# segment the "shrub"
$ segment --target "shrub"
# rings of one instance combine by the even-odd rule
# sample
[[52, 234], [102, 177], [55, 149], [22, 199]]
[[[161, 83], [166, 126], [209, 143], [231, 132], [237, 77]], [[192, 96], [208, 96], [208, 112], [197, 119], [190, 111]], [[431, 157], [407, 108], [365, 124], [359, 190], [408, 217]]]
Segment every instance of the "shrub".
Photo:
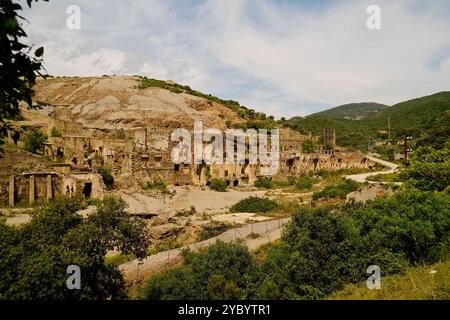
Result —
[[158, 190], [162, 192], [167, 192], [167, 186], [162, 177], [158, 175], [153, 177], [152, 181], [150, 181], [143, 183], [139, 183], [142, 189], [145, 190]]
[[54, 137], [61, 137], [62, 135], [62, 134], [56, 127], [52, 127], [51, 132], [51, 136]]
[[190, 216], [196, 213], [196, 209], [193, 205], [192, 207], [191, 205], [190, 210], [185, 210], [177, 211], [175, 215], [175, 217], [185, 217]]
[[102, 176], [103, 181], [108, 189], [112, 189], [114, 185], [114, 178], [111, 173], [111, 169], [105, 166], [100, 166], [98, 169], [99, 174]]
[[247, 197], [249, 198], [241, 200], [235, 204], [231, 207], [230, 212], [240, 212], [261, 213], [265, 213], [273, 210], [277, 208], [278, 204], [274, 201], [270, 199], [266, 198], [262, 198], [254, 196]]
[[392, 197], [385, 199], [376, 199], [367, 206], [353, 212], [348, 218], [352, 225], [356, 226], [364, 240], [373, 247], [384, 247], [394, 252], [403, 253], [412, 262], [428, 262], [432, 263], [450, 258], [450, 240], [448, 236], [450, 232], [450, 195], [445, 193], [427, 192], [410, 189], [396, 192]]
[[315, 143], [311, 140], [307, 140], [302, 143], [302, 152], [305, 153], [311, 153], [315, 152], [316, 148], [316, 147]]
[[321, 198], [327, 199], [331, 199], [336, 198], [345, 199], [347, 194], [351, 192], [355, 191], [359, 188], [359, 184], [356, 182], [352, 180], [345, 179], [342, 183], [335, 185], [330, 185], [325, 187], [322, 191], [314, 192], [312, 196], [313, 200], [317, 200]]
[[27, 132], [25, 138], [25, 149], [30, 152], [35, 153], [41, 152], [43, 151], [44, 143], [47, 139], [47, 135], [38, 130], [34, 130]]
[[260, 177], [255, 181], [254, 186], [258, 188], [270, 189], [273, 187], [273, 183], [272, 183], [271, 179], [270, 179], [266, 177]]
[[[126, 204], [119, 198], [106, 197], [101, 203], [98, 209], [85, 220], [76, 212], [82, 208], [81, 198], [64, 198], [60, 197], [37, 207], [32, 220], [19, 228], [8, 226], [0, 219], [0, 283], [1, 300], [110, 300], [126, 298], [125, 282], [121, 273], [112, 265], [105, 264], [105, 255], [109, 250], [118, 249], [125, 254], [133, 254], [140, 259], [145, 257], [148, 244], [145, 221], [131, 217], [124, 209]], [[65, 271], [68, 265], [78, 265], [82, 271], [82, 285], [80, 290], [69, 290], [66, 285], [67, 275]]]
[[174, 269], [169, 271], [152, 277], [146, 284], [143, 291], [143, 298], [151, 300], [182, 300], [231, 299], [235, 300], [244, 298], [245, 289], [248, 285], [248, 279], [254, 271], [255, 267], [249, 249], [239, 244], [218, 242], [208, 248], [205, 252], [197, 253], [189, 252], [185, 253], [186, 266]]
[[301, 175], [297, 180], [295, 184], [296, 189], [301, 190], [308, 190], [312, 188], [314, 183], [316, 182], [316, 179], [310, 176], [306, 175]]
[[220, 192], [226, 192], [227, 185], [225, 180], [223, 179], [211, 179], [209, 183], [209, 187], [213, 190]]

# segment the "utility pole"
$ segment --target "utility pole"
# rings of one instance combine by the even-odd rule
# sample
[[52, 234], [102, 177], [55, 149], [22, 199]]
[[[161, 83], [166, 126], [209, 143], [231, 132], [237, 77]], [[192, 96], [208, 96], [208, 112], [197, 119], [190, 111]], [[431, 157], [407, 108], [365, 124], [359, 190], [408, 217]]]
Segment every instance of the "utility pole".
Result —
[[388, 139], [390, 142], [391, 138], [391, 126], [390, 117], [388, 117]]
[[406, 136], [404, 140], [404, 160], [405, 166], [408, 166], [409, 164], [408, 155], [410, 151], [409, 147], [408, 146], [408, 140], [412, 140], [412, 137], [410, 136]]

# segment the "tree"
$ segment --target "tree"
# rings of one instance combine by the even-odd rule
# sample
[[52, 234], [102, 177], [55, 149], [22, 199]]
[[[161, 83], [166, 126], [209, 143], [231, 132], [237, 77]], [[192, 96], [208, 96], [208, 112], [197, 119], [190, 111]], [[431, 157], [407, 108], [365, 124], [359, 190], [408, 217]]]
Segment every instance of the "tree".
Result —
[[102, 165], [98, 169], [99, 174], [101, 175], [104, 182], [108, 190], [111, 190], [114, 186], [114, 178], [111, 173], [111, 169], [107, 167]]
[[315, 152], [316, 148], [315, 143], [311, 140], [307, 140], [302, 143], [302, 152], [305, 153], [311, 153]]
[[[118, 198], [109, 197], [101, 201], [96, 211], [85, 220], [76, 212], [82, 208], [81, 198], [58, 198], [37, 208], [30, 223], [20, 227], [7, 226], [4, 220], [0, 222], [0, 266], [2, 271], [0, 275], [0, 299], [21, 300], [52, 299], [118, 299], [126, 297], [123, 275], [113, 266], [106, 264], [104, 259], [108, 250], [119, 249], [125, 254], [133, 253], [139, 258], [145, 257], [148, 245], [145, 222], [126, 213], [124, 201]], [[66, 285], [68, 276], [66, 272], [69, 265], [78, 265], [81, 270], [81, 288], [77, 290], [69, 290]]]
[[[19, 106], [19, 101], [25, 101], [30, 108], [33, 107], [32, 98], [34, 92], [32, 88], [36, 82], [36, 76], [44, 76], [41, 72], [42, 68], [42, 62], [41, 58], [44, 51], [43, 47], [40, 47], [34, 51], [34, 55], [31, 54], [32, 46], [24, 43], [23, 40], [27, 35], [21, 26], [21, 21], [26, 21], [18, 12], [22, 10], [21, 5], [10, 0], [2, 0], [0, 3], [0, 144], [2, 143], [8, 129], [5, 119], [13, 119], [20, 113]], [[27, 5], [31, 8], [32, 0], [27, 0]]]
[[178, 300], [193, 299], [199, 300], [214, 299], [239, 299], [244, 298], [245, 290], [252, 281], [250, 281], [251, 275], [257, 269], [253, 262], [252, 257], [247, 247], [239, 244], [219, 242], [209, 247], [205, 252], [197, 253], [185, 252], [186, 266], [171, 270], [165, 273], [154, 276], [147, 283], [143, 292], [143, 298], [151, 300], [170, 300], [174, 299]]
[[35, 153], [42, 152], [43, 150], [45, 140], [46, 141], [47, 137], [45, 134], [38, 130], [32, 130], [26, 133], [25, 142], [25, 149], [30, 152]]
[[408, 185], [421, 190], [434, 191], [432, 190], [442, 191], [449, 187], [450, 183], [450, 148], [446, 147], [440, 150], [436, 150], [429, 146], [424, 147], [419, 147], [412, 156], [411, 165], [401, 173], [401, 178], [407, 180]]

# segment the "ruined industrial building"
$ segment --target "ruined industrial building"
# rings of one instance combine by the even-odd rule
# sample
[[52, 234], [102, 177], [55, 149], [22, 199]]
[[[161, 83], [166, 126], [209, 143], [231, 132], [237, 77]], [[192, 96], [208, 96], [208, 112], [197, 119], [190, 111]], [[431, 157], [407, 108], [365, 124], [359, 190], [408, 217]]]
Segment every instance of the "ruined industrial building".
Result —
[[[236, 111], [220, 103], [183, 92], [174, 92], [161, 88], [139, 88], [139, 77], [99, 77], [95, 78], [53, 78], [38, 81], [35, 100], [43, 107], [38, 110], [23, 110], [22, 118], [10, 123], [12, 128], [8, 137], [8, 144], [17, 148], [8, 151], [8, 156], [0, 160], [0, 206], [13, 206], [30, 204], [43, 199], [50, 199], [57, 195], [81, 195], [85, 197], [101, 198], [108, 190], [99, 172], [100, 167], [108, 168], [114, 178], [114, 189], [126, 189], [161, 177], [168, 185], [206, 187], [211, 179], [224, 179], [229, 187], [250, 187], [261, 174], [261, 165], [249, 163], [247, 157], [243, 164], [176, 164], [172, 162], [171, 151], [177, 141], [171, 141], [171, 132], [179, 127], [192, 131], [194, 121], [202, 121], [204, 125], [226, 130], [230, 123], [242, 123], [246, 121]], [[321, 169], [334, 170], [346, 168], [368, 168], [370, 164], [363, 153], [347, 151], [336, 146], [334, 130], [325, 130], [323, 135], [332, 149], [326, 150], [315, 135], [304, 135], [287, 128], [280, 128], [279, 143], [280, 160], [278, 173], [269, 178], [281, 180], [311, 171], [315, 172]], [[47, 135], [42, 154], [34, 155], [22, 150], [26, 133], [32, 130], [39, 130]], [[318, 145], [314, 153], [302, 152], [302, 143], [311, 139]]]

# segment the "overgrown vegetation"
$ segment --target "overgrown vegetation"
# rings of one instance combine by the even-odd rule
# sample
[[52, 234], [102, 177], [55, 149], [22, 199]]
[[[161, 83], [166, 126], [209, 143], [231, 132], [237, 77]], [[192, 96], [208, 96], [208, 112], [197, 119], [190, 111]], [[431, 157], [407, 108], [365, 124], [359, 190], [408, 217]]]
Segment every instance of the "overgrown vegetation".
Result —
[[52, 127], [51, 132], [51, 136], [54, 137], [62, 137], [62, 134], [56, 127]]
[[373, 181], [393, 182], [402, 182], [403, 179], [401, 178], [399, 173], [397, 172], [393, 172], [395, 173], [380, 174], [372, 176], [366, 178], [366, 180]]
[[249, 197], [241, 200], [235, 204], [230, 208], [230, 212], [237, 212], [262, 213], [266, 213], [275, 209], [279, 206], [276, 201], [266, 198], [254, 196]]
[[436, 190], [441, 191], [445, 190], [449, 191], [450, 179], [450, 144], [448, 141], [443, 148], [437, 150], [429, 146], [423, 147], [419, 147], [412, 156], [412, 163], [407, 169], [402, 172], [401, 177], [403, 180], [407, 180], [409, 185], [420, 190], [429, 190], [427, 191]]
[[[416, 152], [411, 165], [402, 173], [407, 182], [388, 198], [378, 198], [367, 204], [348, 204], [344, 206], [314, 208], [298, 207], [290, 222], [283, 231], [282, 239], [278, 243], [265, 246], [254, 258], [245, 247], [235, 244], [218, 244], [201, 253], [188, 255], [185, 266], [151, 279], [145, 287], [144, 298], [151, 299], [212, 299], [218, 297], [225, 299], [320, 299], [339, 291], [350, 284], [361, 283], [367, 279], [366, 268], [371, 265], [380, 266], [384, 279], [390, 279], [389, 275], [398, 275], [396, 279], [400, 279], [403, 273], [413, 267], [433, 264], [450, 259], [450, 202], [448, 164], [449, 137], [441, 145], [420, 147]], [[345, 180], [316, 193], [316, 198], [345, 197], [346, 193], [356, 189], [359, 185]], [[448, 298], [448, 280], [431, 291], [427, 291], [421, 297], [439, 299]], [[258, 205], [258, 199], [253, 199], [249, 205]], [[220, 256], [217, 252], [225, 252], [225, 256]], [[227, 273], [228, 268], [237, 272]], [[204, 280], [198, 282], [196, 276]], [[216, 285], [219, 281], [221, 290]]]
[[266, 177], [258, 177], [256, 181], [254, 182], [254, 186], [258, 188], [271, 189], [273, 186], [272, 180], [270, 178]]
[[181, 210], [176, 212], [175, 217], [187, 217], [195, 214], [196, 212], [196, 208], [193, 206], [191, 206], [189, 210]]
[[210, 189], [211, 189], [218, 192], [226, 192], [227, 188], [227, 184], [225, 180], [223, 179], [212, 179], [209, 181], [209, 185]]
[[103, 165], [102, 165], [98, 167], [98, 171], [99, 173], [102, 177], [104, 183], [108, 190], [109, 190], [113, 189], [114, 185], [114, 177], [112, 176], [111, 169]]
[[25, 140], [25, 150], [26, 150], [33, 153], [41, 153], [43, 152], [44, 144], [48, 136], [39, 130], [31, 130], [26, 133]]
[[305, 153], [313, 153], [315, 152], [317, 147], [313, 140], [307, 140], [302, 143], [302, 152]]
[[165, 182], [161, 176], [157, 175], [153, 177], [151, 181], [144, 182], [140, 182], [139, 184], [142, 189], [145, 190], [158, 190], [164, 193], [168, 191], [167, 188], [167, 186]]
[[[7, 131], [12, 129], [4, 120], [15, 119], [20, 113], [19, 103], [23, 101], [27, 103], [28, 107], [34, 108], [32, 98], [34, 94], [33, 86], [36, 84], [36, 77], [43, 76], [42, 59], [44, 48], [39, 46], [35, 51], [26, 39], [27, 35], [22, 27], [25, 20], [20, 12], [22, 8], [21, 4], [8, 0], [2, 0], [0, 3], [0, 103], [0, 153]], [[26, 3], [31, 8], [32, 0], [27, 0]], [[31, 152], [35, 152], [39, 148], [32, 148]]]
[[[106, 252], [115, 248], [126, 254], [133, 254], [139, 258], [145, 258], [148, 244], [145, 222], [127, 214], [125, 202], [119, 198], [107, 197], [100, 203], [95, 212], [85, 220], [76, 212], [82, 208], [82, 200], [78, 198], [58, 198], [37, 208], [30, 222], [20, 227], [6, 226], [5, 219], [0, 219], [0, 292], [0, 299], [23, 300], [100, 299], [118, 299], [126, 297], [125, 284], [122, 274], [112, 265], [105, 263]], [[77, 290], [69, 290], [66, 285], [68, 276], [66, 270], [69, 265], [78, 265], [81, 270], [81, 288]]]
[[320, 191], [314, 192], [312, 196], [313, 200], [326, 199], [331, 199], [335, 198], [346, 199], [346, 195], [354, 191], [355, 191], [359, 188], [359, 184], [352, 180], [344, 179], [341, 183], [333, 185], [327, 185], [324, 189]]
[[296, 189], [301, 190], [310, 190], [317, 181], [318, 180], [309, 175], [300, 175], [295, 184]]

